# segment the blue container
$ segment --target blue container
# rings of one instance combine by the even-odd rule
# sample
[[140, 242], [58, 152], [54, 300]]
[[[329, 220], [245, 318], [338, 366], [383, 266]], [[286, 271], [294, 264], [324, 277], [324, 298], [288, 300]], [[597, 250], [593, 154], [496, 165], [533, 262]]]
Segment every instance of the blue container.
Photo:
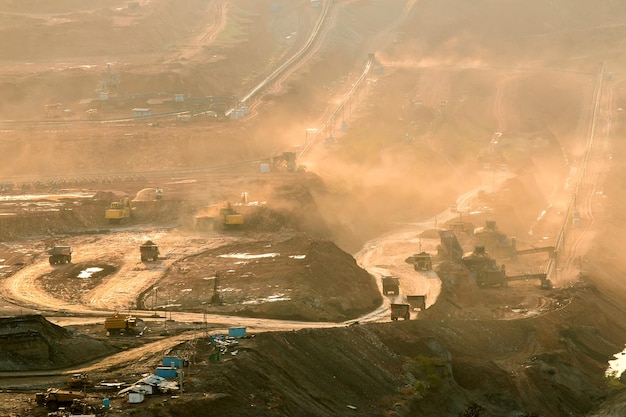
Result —
[[104, 408], [109, 408], [110, 406], [110, 402], [109, 398], [105, 397], [103, 400], [103, 404]]
[[246, 337], [246, 327], [232, 327], [228, 329], [228, 336], [237, 338], [241, 338]]
[[167, 379], [176, 378], [177, 374], [177, 372], [176, 368], [168, 367], [157, 367], [156, 370], [156, 375]]
[[178, 369], [182, 367], [182, 361], [180, 358], [176, 357], [170, 357], [168, 356], [163, 358], [162, 363], [163, 367], [171, 367], [178, 368]]

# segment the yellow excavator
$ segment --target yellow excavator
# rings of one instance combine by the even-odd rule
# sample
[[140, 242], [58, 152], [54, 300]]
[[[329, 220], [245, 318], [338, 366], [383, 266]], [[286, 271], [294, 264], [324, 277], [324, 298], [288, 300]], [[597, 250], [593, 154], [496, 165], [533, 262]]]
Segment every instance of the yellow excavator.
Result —
[[240, 227], [244, 222], [244, 216], [240, 213], [234, 209], [230, 202], [226, 202], [224, 206], [220, 210], [220, 221], [223, 227], [227, 228]]
[[132, 213], [132, 206], [131, 201], [128, 197], [124, 197], [119, 201], [111, 203], [110, 208], [106, 209], [105, 214], [105, 219], [108, 219], [110, 223], [119, 223], [126, 219], [130, 218]]

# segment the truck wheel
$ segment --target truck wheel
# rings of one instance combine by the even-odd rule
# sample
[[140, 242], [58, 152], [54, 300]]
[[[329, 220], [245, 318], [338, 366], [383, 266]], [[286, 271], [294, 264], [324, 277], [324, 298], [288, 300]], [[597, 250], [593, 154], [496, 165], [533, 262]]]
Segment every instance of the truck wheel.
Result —
[[58, 404], [56, 401], [52, 400], [53, 401], [49, 401], [46, 405], [49, 410], [53, 411], [57, 411], [58, 409]]
[[50, 265], [54, 265], [54, 259], [52, 255], [51, 257], [50, 255], [49, 260]]

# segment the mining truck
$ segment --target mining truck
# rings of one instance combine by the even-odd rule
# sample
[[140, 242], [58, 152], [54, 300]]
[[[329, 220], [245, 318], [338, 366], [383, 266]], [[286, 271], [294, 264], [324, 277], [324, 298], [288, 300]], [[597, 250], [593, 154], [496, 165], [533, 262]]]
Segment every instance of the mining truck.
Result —
[[63, 390], [55, 388], [49, 388], [46, 392], [36, 393], [35, 398], [37, 405], [48, 407], [47, 408], [52, 411], [56, 411], [61, 406], [65, 407], [73, 404], [75, 400], [82, 400], [86, 395], [81, 391]]
[[422, 311], [426, 310], [426, 295], [407, 295], [406, 297], [408, 302], [412, 309], [418, 309]]
[[72, 251], [70, 246], [55, 246], [48, 250], [49, 258], [49, 263], [52, 265], [71, 263], [71, 257]]
[[112, 317], [109, 317], [105, 319], [104, 327], [108, 335], [126, 335], [140, 333], [138, 329], [138, 323], [142, 320], [130, 315], [124, 316], [120, 316], [119, 313], [114, 313]]
[[126, 219], [130, 218], [132, 213], [132, 205], [130, 199], [126, 197], [117, 202], [112, 202], [109, 208], [105, 210], [105, 219], [108, 219], [110, 223], [119, 223]]
[[411, 308], [409, 304], [391, 304], [391, 321], [395, 321], [401, 318], [405, 320], [410, 320], [410, 308]]
[[158, 245], [149, 240], [140, 245], [140, 249], [141, 261], [154, 261], [158, 260], [159, 252]]
[[413, 255], [404, 260], [408, 263], [413, 264], [415, 271], [424, 270], [432, 270], [432, 259], [431, 255], [426, 252], [422, 251], [422, 252]]
[[384, 276], [383, 278], [382, 276], [382, 281], [383, 295], [388, 295], [390, 292], [394, 295], [399, 295], [399, 278], [395, 276]]

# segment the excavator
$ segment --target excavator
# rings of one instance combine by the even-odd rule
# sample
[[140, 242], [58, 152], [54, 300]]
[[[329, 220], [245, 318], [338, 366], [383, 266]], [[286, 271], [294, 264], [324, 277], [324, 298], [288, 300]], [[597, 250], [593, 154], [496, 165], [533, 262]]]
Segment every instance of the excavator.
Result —
[[234, 209], [230, 202], [226, 202], [224, 206], [220, 210], [220, 219], [221, 225], [225, 228], [231, 228], [240, 227], [244, 222], [244, 216], [240, 213]]
[[117, 202], [112, 202], [109, 208], [105, 212], [105, 219], [108, 219], [110, 223], [119, 223], [126, 219], [130, 218], [132, 213], [132, 207], [131, 200], [125, 196], [124, 198]]

